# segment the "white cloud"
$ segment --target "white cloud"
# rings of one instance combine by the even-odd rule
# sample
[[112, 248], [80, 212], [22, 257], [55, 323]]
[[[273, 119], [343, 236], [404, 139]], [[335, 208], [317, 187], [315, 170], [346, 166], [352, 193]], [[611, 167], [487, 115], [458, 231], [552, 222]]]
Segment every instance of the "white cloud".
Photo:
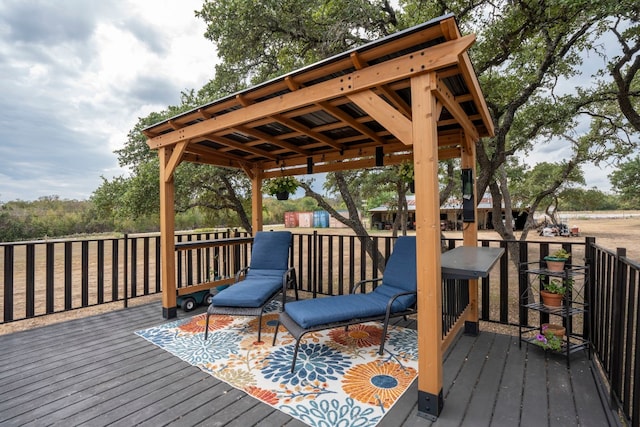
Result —
[[216, 59], [214, 45], [203, 37], [206, 24], [194, 16], [194, 10], [201, 8], [201, 0], [162, 1], [158, 0], [115, 0], [107, 2], [87, 2], [83, 0], [4, 0], [0, 5], [0, 125], [0, 200], [31, 200], [42, 196], [57, 195], [63, 198], [86, 199], [101, 183], [101, 174], [108, 178], [125, 173], [118, 166], [114, 150], [122, 147], [129, 132], [141, 117], [179, 103], [181, 91], [200, 88], [212, 77]]

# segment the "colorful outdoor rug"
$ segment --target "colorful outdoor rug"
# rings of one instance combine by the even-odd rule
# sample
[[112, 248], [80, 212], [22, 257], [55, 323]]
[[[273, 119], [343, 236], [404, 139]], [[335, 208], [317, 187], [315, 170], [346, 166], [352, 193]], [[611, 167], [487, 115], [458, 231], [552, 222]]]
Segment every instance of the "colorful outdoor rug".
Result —
[[258, 317], [216, 315], [210, 317], [208, 340], [204, 342], [205, 313], [136, 332], [140, 336], [187, 362], [268, 404], [312, 426], [376, 426], [417, 375], [417, 334], [415, 330], [396, 327], [390, 328], [383, 357], [377, 354], [382, 331], [381, 323], [370, 323], [351, 326], [347, 332], [342, 328], [307, 334], [301, 343], [294, 373], [290, 372], [294, 343], [292, 336], [281, 327], [276, 345], [271, 346], [277, 317], [277, 303], [263, 317], [262, 342], [256, 342]]

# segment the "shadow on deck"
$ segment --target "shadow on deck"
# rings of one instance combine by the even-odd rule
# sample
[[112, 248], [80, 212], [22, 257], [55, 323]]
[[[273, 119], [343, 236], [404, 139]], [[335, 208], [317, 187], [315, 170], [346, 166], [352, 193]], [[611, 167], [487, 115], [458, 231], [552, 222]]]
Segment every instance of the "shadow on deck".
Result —
[[[233, 388], [135, 335], [134, 331], [162, 323], [160, 305], [154, 303], [11, 334], [0, 336], [0, 352], [2, 359], [0, 370], [0, 425], [48, 425], [75, 426], [81, 425], [210, 426], [300, 426], [304, 424]], [[541, 349], [524, 345], [520, 350], [517, 337], [485, 332], [476, 337], [460, 336], [445, 357], [443, 378], [445, 403], [441, 417], [434, 423], [417, 415], [417, 386], [416, 382], [383, 419], [379, 426], [588, 426], [616, 425], [617, 421], [601, 396], [590, 362], [584, 353], [574, 355], [568, 371], [564, 357], [546, 356]], [[187, 314], [178, 311], [179, 318], [191, 316], [201, 310]], [[402, 326], [415, 327], [414, 322]]]

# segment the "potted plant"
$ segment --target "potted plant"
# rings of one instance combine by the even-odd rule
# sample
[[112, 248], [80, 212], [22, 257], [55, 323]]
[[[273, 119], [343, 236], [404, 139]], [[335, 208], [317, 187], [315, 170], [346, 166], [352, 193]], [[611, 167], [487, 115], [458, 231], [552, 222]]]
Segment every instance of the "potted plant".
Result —
[[398, 173], [402, 181], [408, 183], [410, 192], [415, 193], [415, 189], [414, 172], [413, 163], [408, 161], [400, 164]]
[[539, 346], [546, 350], [560, 351], [562, 344], [562, 338], [565, 332], [565, 328], [557, 325], [547, 324], [546, 323], [542, 325], [540, 333], [536, 335], [534, 343]]
[[543, 285], [543, 289], [540, 291], [542, 300], [544, 305], [550, 307], [557, 307], [561, 306], [564, 296], [567, 290], [567, 286], [562, 280], [558, 279], [552, 279]]
[[295, 192], [299, 185], [298, 181], [294, 177], [288, 176], [278, 177], [270, 179], [266, 181], [263, 190], [268, 194], [274, 196], [279, 200], [287, 200], [290, 194]]
[[563, 271], [565, 263], [570, 257], [572, 255], [563, 248], [560, 248], [554, 252], [550, 255], [544, 257], [547, 266], [547, 270], [552, 271]]

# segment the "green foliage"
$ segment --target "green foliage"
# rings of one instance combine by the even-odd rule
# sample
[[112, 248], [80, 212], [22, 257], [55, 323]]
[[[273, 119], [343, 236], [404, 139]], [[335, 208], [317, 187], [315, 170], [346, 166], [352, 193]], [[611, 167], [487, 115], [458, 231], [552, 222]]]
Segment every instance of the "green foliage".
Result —
[[399, 165], [398, 169], [398, 173], [400, 178], [403, 182], [409, 183], [414, 181], [414, 174], [413, 163], [411, 162], [404, 162]]
[[613, 194], [604, 193], [596, 188], [587, 189], [579, 188], [568, 188], [560, 192], [558, 196], [558, 209], [562, 211], [579, 211], [616, 210], [624, 208], [617, 196]]
[[572, 255], [563, 248], [559, 248], [549, 255], [549, 257], [559, 259], [568, 260], [571, 256]]
[[556, 279], [550, 279], [549, 282], [544, 285], [544, 290], [550, 293], [556, 294], [563, 295], [565, 294], [567, 290], [567, 286], [563, 284], [562, 280]]
[[284, 177], [278, 177], [266, 180], [263, 186], [263, 190], [265, 193], [273, 196], [274, 195], [285, 192], [291, 194], [295, 193], [299, 185], [299, 184], [296, 178], [291, 176], [286, 176]]
[[640, 156], [636, 156], [636, 157], [626, 162], [620, 163], [617, 170], [616, 170], [609, 175], [614, 191], [620, 195], [620, 199], [626, 209], [640, 209]]
[[0, 205], [0, 242], [7, 242], [58, 237], [71, 235], [100, 233], [113, 230], [110, 222], [103, 222], [93, 217], [92, 213], [93, 209], [91, 202], [72, 200], [62, 200], [57, 196], [46, 196], [34, 201], [12, 201]]
[[548, 329], [548, 326], [544, 325], [542, 328], [541, 333], [536, 336], [534, 343], [544, 349], [549, 349], [555, 351], [560, 351], [561, 349], [562, 342], [561, 338], [555, 335], [554, 332]]

